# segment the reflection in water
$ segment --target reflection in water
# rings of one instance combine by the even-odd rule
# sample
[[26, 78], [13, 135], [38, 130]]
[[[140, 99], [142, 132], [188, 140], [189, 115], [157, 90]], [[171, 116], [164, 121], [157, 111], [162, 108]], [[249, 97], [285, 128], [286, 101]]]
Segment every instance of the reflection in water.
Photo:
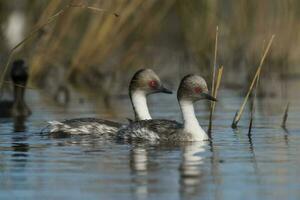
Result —
[[288, 139], [289, 133], [288, 129], [284, 128], [283, 127], [284, 133], [284, 140], [287, 147], [289, 143], [289, 137]]
[[256, 179], [256, 183], [259, 184], [261, 183], [260, 176], [259, 168], [257, 162], [256, 155], [254, 147], [252, 138], [252, 134], [251, 131], [249, 131], [247, 136], [248, 136], [249, 147], [249, 151], [251, 155], [251, 159], [254, 167], [254, 173], [257, 174]]
[[147, 199], [148, 193], [148, 183], [147, 179], [148, 169], [148, 157], [146, 149], [142, 147], [135, 147], [131, 150], [130, 155], [130, 166], [131, 172], [133, 176], [133, 182], [135, 185], [133, 188], [133, 193], [137, 200], [138, 199]]
[[289, 131], [286, 126], [285, 123], [287, 123], [283, 121], [285, 120], [287, 119], [283, 119], [283, 120], [281, 127], [283, 129], [284, 139], [286, 146], [288, 146], [289, 142], [289, 136], [288, 138], [289, 134]]
[[216, 186], [214, 192], [214, 199], [219, 200], [217, 199], [222, 199], [222, 191], [220, 188], [221, 183], [222, 179], [222, 177], [219, 168], [220, 166], [218, 165], [224, 161], [222, 160], [220, 160], [219, 152], [217, 148], [216, 149], [212, 140], [209, 141], [210, 150], [212, 154], [211, 159], [210, 157], [211, 163], [211, 173], [213, 182]]
[[250, 153], [254, 154], [254, 148], [252, 139], [252, 135], [251, 132], [248, 132], [247, 136], [248, 136], [249, 147]]
[[25, 122], [26, 118], [22, 117], [16, 117], [18, 118], [14, 118], [14, 133], [12, 133], [12, 138], [11, 147], [14, 153], [12, 153], [12, 159], [13, 165], [12, 170], [17, 172], [22, 171], [24, 171], [26, 166], [27, 160], [28, 152], [30, 148], [27, 142], [28, 138], [27, 134], [25, 133], [26, 127]]
[[26, 131], [26, 127], [25, 120], [26, 122], [26, 117], [15, 117], [14, 120], [14, 132], [24, 132]]
[[198, 154], [205, 151], [205, 147], [204, 149], [206, 143], [202, 142], [198, 142], [200, 143], [195, 143], [187, 144], [187, 145], [183, 147], [182, 154], [182, 159], [179, 170], [180, 174], [180, 194], [184, 197], [189, 197], [198, 194], [199, 185], [201, 181], [201, 177], [202, 173], [201, 170], [201, 166], [203, 162], [203, 158]]
[[[26, 143], [12, 143], [12, 148], [15, 153], [12, 154], [12, 157], [27, 157], [27, 153], [25, 152], [28, 152], [29, 148], [29, 145]], [[17, 159], [17, 161], [20, 161], [20, 159]]]
[[22, 183], [26, 181], [28, 177], [24, 175], [25, 176], [19, 176], [15, 174], [23, 173], [21, 174], [26, 174], [26, 168], [28, 160], [28, 152], [30, 148], [27, 142], [28, 138], [28, 136], [23, 132], [14, 132], [16, 133], [12, 133], [12, 138], [11, 147], [12, 151], [11, 158], [11, 166], [10, 171], [12, 172], [12, 176], [11, 177], [15, 184], [14, 188], [15, 187], [19, 187]]
[[[299, 118], [299, 103], [295, 108], [290, 110], [289, 131], [284, 141], [283, 131], [280, 127], [284, 105], [277, 115], [266, 116], [266, 112], [262, 112], [261, 104], [257, 104], [256, 120], [253, 127], [252, 134], [247, 137], [248, 123], [247, 118], [242, 120], [240, 126], [233, 132], [229, 127], [236, 108], [237, 103], [240, 99], [232, 98], [231, 93], [220, 100], [227, 106], [220, 106], [215, 116], [214, 127], [217, 133], [213, 133], [213, 142], [209, 148], [208, 144], [194, 143], [175, 145], [165, 145], [121, 144], [114, 141], [104, 141], [98, 136], [73, 136], [68, 138], [56, 139], [44, 135], [40, 136], [38, 132], [45, 125], [41, 121], [69, 118], [76, 116], [83, 111], [90, 116], [89, 106], [81, 110], [70, 105], [70, 111], [48, 107], [48, 111], [40, 108], [44, 106], [43, 104], [34, 104], [33, 110], [37, 110], [34, 116], [28, 119], [28, 124], [21, 119], [15, 119], [13, 126], [12, 119], [1, 119], [0, 124], [1, 128], [0, 135], [0, 193], [1, 199], [9, 199], [13, 195], [20, 199], [32, 196], [41, 199], [65, 199], [69, 197], [77, 199], [206, 199], [240, 199], [244, 197], [248, 199], [299, 199], [299, 191], [297, 187], [299, 183], [299, 164], [300, 139], [298, 122]], [[176, 117], [176, 103], [165, 113], [160, 116]], [[199, 109], [200, 118], [206, 118]], [[246, 109], [245, 117], [249, 114]], [[161, 104], [157, 109], [162, 109]]]

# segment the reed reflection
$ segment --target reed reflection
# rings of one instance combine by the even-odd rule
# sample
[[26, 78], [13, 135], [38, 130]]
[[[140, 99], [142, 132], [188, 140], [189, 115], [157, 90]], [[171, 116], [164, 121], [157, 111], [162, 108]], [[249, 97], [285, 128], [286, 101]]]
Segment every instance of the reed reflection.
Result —
[[201, 153], [205, 151], [205, 147], [206, 143], [202, 142], [198, 142], [194, 143], [190, 143], [183, 147], [182, 152], [182, 159], [179, 170], [180, 176], [180, 194], [184, 197], [191, 197], [199, 193], [201, 180], [202, 176], [201, 166], [203, 163], [203, 157], [201, 157]]
[[25, 121], [26, 123], [26, 117], [15, 117], [14, 120], [14, 132], [22, 132], [26, 131], [26, 126]]

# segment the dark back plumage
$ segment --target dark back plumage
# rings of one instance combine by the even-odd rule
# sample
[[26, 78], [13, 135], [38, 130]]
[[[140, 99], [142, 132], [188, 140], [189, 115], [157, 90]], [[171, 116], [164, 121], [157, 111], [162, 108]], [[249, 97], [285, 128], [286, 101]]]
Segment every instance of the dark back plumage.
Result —
[[160, 119], [153, 119], [151, 120], [143, 120], [131, 123], [118, 131], [117, 136], [118, 139], [129, 141], [134, 140], [168, 140], [168, 138], [172, 137], [173, 134], [176, 134], [177, 130], [183, 128], [183, 125], [177, 122], [172, 120]]

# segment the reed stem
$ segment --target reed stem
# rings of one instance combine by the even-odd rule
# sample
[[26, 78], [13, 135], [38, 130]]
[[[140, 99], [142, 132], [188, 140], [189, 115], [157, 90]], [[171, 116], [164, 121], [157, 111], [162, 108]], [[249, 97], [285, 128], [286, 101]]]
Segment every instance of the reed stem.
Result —
[[[223, 66], [220, 66], [218, 69], [217, 78], [214, 92], [213, 96], [216, 98], [217, 98], [218, 90], [220, 86], [221, 81], [223, 73]], [[211, 139], [212, 122], [212, 115], [215, 109], [216, 102], [212, 102], [212, 104], [210, 112], [209, 125], [208, 132], [210, 136]]]
[[251, 94], [255, 84], [255, 82], [259, 76], [265, 59], [269, 51], [272, 44], [273, 40], [275, 36], [276, 35], [272, 35], [272, 36], [263, 55], [254, 77], [250, 85], [249, 89], [241, 106], [233, 120], [231, 127], [234, 128], [236, 128], [239, 121], [241, 117], [244, 110], [246, 104], [250, 95]]
[[[215, 44], [214, 54], [213, 69], [212, 83], [212, 87], [211, 92], [212, 90], [212, 95], [215, 96], [215, 85], [216, 79], [215, 81], [216, 73], [216, 62], [217, 58], [218, 44], [218, 26], [216, 26]], [[208, 132], [209, 138], [211, 138], [212, 120], [212, 116], [214, 104], [214, 102], [211, 102], [210, 113], [209, 121], [209, 125]]]

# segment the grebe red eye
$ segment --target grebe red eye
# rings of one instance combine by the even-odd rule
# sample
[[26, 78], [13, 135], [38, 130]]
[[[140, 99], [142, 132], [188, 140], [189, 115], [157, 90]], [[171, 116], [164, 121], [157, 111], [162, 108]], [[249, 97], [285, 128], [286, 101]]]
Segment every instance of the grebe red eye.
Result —
[[151, 89], [156, 89], [158, 85], [157, 81], [153, 80], [149, 81], [148, 85], [149, 83], [149, 87], [153, 88]]
[[197, 93], [201, 93], [202, 91], [201, 87], [194, 87], [194, 92]]

